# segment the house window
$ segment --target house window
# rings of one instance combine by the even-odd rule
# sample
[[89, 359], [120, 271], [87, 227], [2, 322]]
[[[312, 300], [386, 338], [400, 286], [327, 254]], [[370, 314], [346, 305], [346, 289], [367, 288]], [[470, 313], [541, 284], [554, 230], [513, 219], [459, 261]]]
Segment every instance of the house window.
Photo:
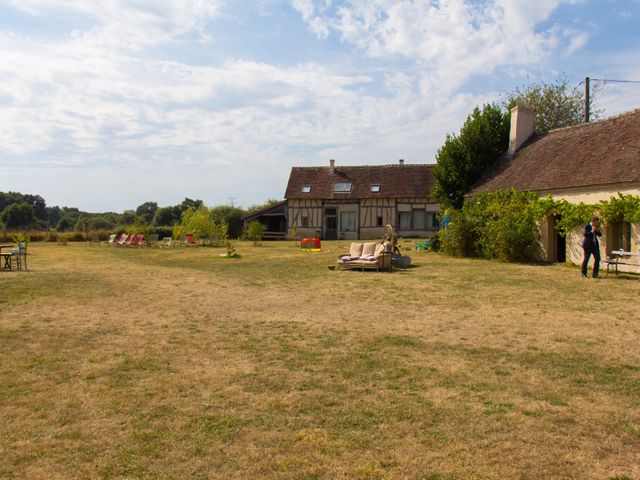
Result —
[[415, 209], [409, 212], [398, 212], [398, 221], [399, 229], [404, 230], [412, 230], [423, 231], [427, 230], [429, 226], [428, 223], [427, 212], [423, 209]]
[[383, 226], [383, 217], [381, 216], [377, 216], [377, 226], [379, 227]]
[[351, 190], [351, 183], [335, 183], [334, 186], [334, 192], [350, 192]]
[[341, 231], [356, 231], [356, 212], [340, 212], [340, 227]]
[[302, 219], [302, 227], [305, 228], [309, 228], [310, 226], [309, 217], [307, 216], [303, 216]]
[[311, 186], [307, 185], [301, 187], [303, 188], [301, 189], [302, 193], [310, 193], [311, 191]]
[[376, 193], [380, 192], [380, 185], [378, 184], [372, 184], [370, 187], [370, 191], [374, 193]]
[[399, 212], [398, 217], [398, 222], [400, 231], [401, 230], [410, 230], [411, 228], [411, 212]]
[[621, 222], [612, 224], [611, 229], [612, 235], [611, 250], [617, 250], [622, 249], [625, 251], [631, 251], [631, 223], [627, 222]]
[[427, 230], [427, 219], [425, 210], [412, 210], [412, 226], [413, 230]]

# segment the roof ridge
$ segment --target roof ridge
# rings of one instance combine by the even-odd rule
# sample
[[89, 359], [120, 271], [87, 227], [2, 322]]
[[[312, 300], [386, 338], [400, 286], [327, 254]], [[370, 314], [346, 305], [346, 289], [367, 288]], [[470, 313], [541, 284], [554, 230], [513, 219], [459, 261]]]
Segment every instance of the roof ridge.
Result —
[[586, 123], [582, 123], [559, 128], [550, 130], [547, 132], [548, 134], [563, 131], [572, 129], [585, 128], [593, 125], [597, 125], [606, 122], [615, 120], [626, 116], [630, 116], [634, 114], [640, 114], [640, 107], [635, 109], [605, 118]]
[[[433, 163], [431, 164], [427, 163], [413, 164], [406, 164], [387, 164], [369, 165], [371, 164], [363, 165], [335, 165], [334, 167], [335, 169], [346, 168], [361, 168], [384, 167], [399, 167], [403, 168], [410, 167], [433, 167], [437, 164]], [[327, 169], [332, 167], [328, 165], [324, 166], [295, 166], [291, 168], [297, 168], [304, 169], [302, 168], [313, 169]]]

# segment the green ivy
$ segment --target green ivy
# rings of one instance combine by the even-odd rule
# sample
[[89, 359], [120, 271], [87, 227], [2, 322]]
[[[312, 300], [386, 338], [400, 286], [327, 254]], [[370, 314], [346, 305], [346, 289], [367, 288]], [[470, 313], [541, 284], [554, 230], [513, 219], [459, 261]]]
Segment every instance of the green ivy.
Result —
[[547, 216], [554, 215], [558, 218], [555, 224], [556, 231], [563, 236], [574, 228], [588, 223], [594, 215], [599, 215], [605, 225], [622, 222], [640, 223], [640, 197], [621, 193], [607, 201], [602, 201], [597, 204], [571, 203], [565, 200], [554, 200], [550, 195], [544, 198], [539, 198], [538, 194], [511, 189], [485, 193], [465, 199], [462, 209], [452, 212], [452, 220], [447, 229], [442, 232], [440, 238], [444, 252], [454, 256], [475, 257], [508, 261], [535, 261], [541, 258], [541, 250], [539, 222]]

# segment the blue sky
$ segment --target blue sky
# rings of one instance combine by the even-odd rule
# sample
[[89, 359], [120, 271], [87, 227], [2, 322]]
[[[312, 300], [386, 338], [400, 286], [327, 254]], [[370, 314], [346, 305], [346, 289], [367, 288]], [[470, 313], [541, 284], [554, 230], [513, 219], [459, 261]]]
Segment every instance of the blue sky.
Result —
[[[50, 205], [75, 206], [88, 211], [121, 211], [151, 200], [163, 206], [179, 203], [186, 197], [203, 199], [210, 206], [232, 202], [245, 207], [272, 198], [282, 199], [291, 166], [324, 165], [333, 157], [338, 165], [391, 164], [402, 158], [408, 163], [432, 163], [448, 132], [457, 132], [473, 106], [502, 99], [506, 93], [531, 81], [554, 82], [562, 72], [577, 89], [584, 77], [640, 81], [640, 0], [402, 0], [257, 0], [253, 1], [197, 0], [0, 0], [0, 190], [42, 194]], [[608, 83], [597, 100], [607, 117], [640, 107], [640, 84]]]

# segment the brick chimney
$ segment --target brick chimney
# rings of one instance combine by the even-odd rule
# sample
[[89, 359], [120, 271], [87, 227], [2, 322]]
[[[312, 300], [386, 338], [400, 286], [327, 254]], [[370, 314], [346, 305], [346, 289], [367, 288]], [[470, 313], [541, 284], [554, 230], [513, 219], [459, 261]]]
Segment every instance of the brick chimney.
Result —
[[330, 166], [331, 172], [334, 172], [335, 170], [335, 161], [334, 159], [330, 159]]
[[508, 155], [513, 155], [520, 147], [535, 131], [535, 122], [536, 114], [535, 110], [527, 107], [516, 106], [511, 109], [511, 119]]
[[404, 159], [399, 159], [399, 165], [402, 166], [404, 165]]

